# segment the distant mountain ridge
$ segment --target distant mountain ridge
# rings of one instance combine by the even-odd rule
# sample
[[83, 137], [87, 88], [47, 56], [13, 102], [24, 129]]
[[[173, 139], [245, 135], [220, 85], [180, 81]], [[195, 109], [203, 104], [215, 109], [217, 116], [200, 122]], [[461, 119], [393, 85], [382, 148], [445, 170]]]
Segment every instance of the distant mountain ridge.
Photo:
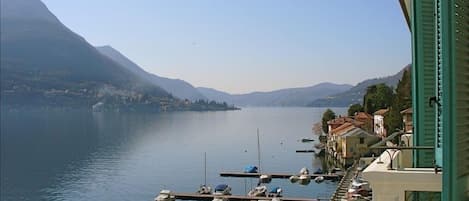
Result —
[[114, 48], [110, 46], [100, 46], [95, 48], [102, 54], [108, 57], [113, 60], [140, 77], [162, 88], [173, 95], [179, 98], [184, 99], [188, 99], [193, 101], [198, 100], [203, 100], [208, 99], [204, 96], [196, 89], [190, 84], [182, 80], [178, 79], [173, 79], [162, 77], [149, 73], [144, 70], [139, 66]]
[[363, 96], [365, 95], [367, 87], [376, 84], [383, 83], [394, 88], [395, 89], [405, 70], [410, 69], [411, 65], [405, 66], [402, 70], [397, 73], [393, 75], [381, 78], [368, 79], [363, 81], [346, 91], [339, 93], [326, 97], [315, 100], [308, 104], [308, 106], [315, 107], [347, 107], [352, 104], [358, 103], [362, 104], [363, 100]]
[[322, 98], [327, 96], [345, 91], [351, 88], [353, 86], [346, 84], [322, 83], [308, 87], [291, 88], [283, 89], [267, 92], [255, 92], [244, 94], [231, 94], [213, 89], [201, 87], [197, 88], [203, 94], [208, 98], [219, 102], [223, 101], [232, 104], [243, 106], [305, 106], [309, 103], [319, 98]]
[[95, 109], [97, 105], [101, 109], [158, 111], [189, 110], [221, 110], [230, 109], [226, 105], [214, 103], [203, 102], [193, 103], [175, 98], [169, 93], [151, 81], [142, 78], [138, 74], [99, 52], [96, 48], [92, 46], [83, 38], [69, 29], [56, 18], [40, 0], [0, 0], [0, 49], [1, 86], [0, 90], [1, 106], [25, 108], [30, 107], [53, 108], [80, 108]]

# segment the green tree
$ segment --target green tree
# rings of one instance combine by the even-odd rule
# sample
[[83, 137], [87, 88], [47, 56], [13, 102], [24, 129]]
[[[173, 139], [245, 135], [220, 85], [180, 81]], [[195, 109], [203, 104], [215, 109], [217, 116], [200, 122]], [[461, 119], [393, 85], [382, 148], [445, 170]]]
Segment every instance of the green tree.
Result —
[[372, 114], [376, 111], [380, 109], [387, 108], [391, 106], [394, 97], [394, 93], [392, 88], [388, 86], [383, 83], [375, 85], [373, 85], [368, 87], [366, 93], [364, 97], [363, 106], [364, 111], [370, 114]]
[[363, 112], [364, 110], [363, 111], [363, 106], [360, 104], [354, 104], [350, 106], [348, 110], [348, 116], [354, 116], [355, 114], [355, 113], [359, 112]]
[[401, 111], [408, 108], [412, 106], [411, 91], [411, 80], [410, 69], [406, 69], [403, 74], [403, 76], [399, 82], [397, 86], [395, 95], [391, 106], [389, 111], [384, 119], [385, 123], [385, 127], [389, 134], [393, 132], [397, 129], [402, 129], [403, 126]]
[[336, 118], [336, 114], [330, 109], [328, 109], [323, 113], [322, 122], [322, 128], [325, 133], [328, 133], [328, 126], [327, 122], [331, 120]]

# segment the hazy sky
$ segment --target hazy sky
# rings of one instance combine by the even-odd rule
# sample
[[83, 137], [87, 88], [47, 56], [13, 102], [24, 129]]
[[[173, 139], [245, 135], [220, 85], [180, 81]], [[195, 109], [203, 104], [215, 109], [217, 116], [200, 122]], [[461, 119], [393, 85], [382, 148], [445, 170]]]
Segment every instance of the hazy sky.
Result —
[[326, 81], [330, 82], [355, 84], [364, 79], [394, 74], [411, 61], [411, 51], [410, 34], [399, 6], [398, 0], [219, 0], [78, 0], [74, 1], [54, 0], [43, 0], [52, 12], [67, 26], [94, 45], [111, 45], [148, 71], [158, 75], [186, 80], [195, 86], [210, 87], [234, 93], [240, 93], [254, 91], [266, 91], [281, 88], [307, 86]]

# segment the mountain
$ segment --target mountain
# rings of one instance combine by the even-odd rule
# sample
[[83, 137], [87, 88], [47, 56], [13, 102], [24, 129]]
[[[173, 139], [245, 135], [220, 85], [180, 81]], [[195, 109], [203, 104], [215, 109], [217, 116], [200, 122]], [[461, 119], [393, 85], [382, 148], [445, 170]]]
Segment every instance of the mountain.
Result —
[[230, 94], [213, 89], [200, 87], [197, 89], [208, 98], [216, 101], [243, 106], [305, 106], [309, 103], [317, 99], [345, 91], [351, 88], [351, 85], [343, 84], [321, 83], [316, 85], [308, 87], [283, 89], [267, 92], [254, 92], [246, 94]]
[[352, 104], [359, 103], [361, 104], [363, 101], [363, 97], [365, 94], [368, 87], [375, 84], [384, 83], [389, 86], [393, 87], [395, 89], [405, 70], [410, 68], [410, 64], [400, 71], [394, 75], [381, 78], [368, 79], [359, 83], [355, 86], [346, 91], [339, 93], [323, 98], [315, 100], [308, 104], [308, 106], [317, 107], [347, 107]]
[[1, 105], [32, 105], [78, 107], [90, 107], [99, 102], [109, 105], [146, 105], [158, 109], [162, 100], [172, 104], [174, 99], [164, 90], [145, 80], [141, 79], [133, 73], [100, 53], [84, 39], [63, 25], [47, 8], [40, 0], [0, 0], [1, 7], [0, 42], [1, 50], [0, 54], [1, 82]]
[[96, 48], [99, 52], [108, 57], [114, 61], [118, 63], [141, 78], [159, 86], [173, 95], [179, 98], [192, 100], [207, 99], [201, 93], [190, 84], [182, 80], [176, 79], [171, 79], [159, 76], [149, 73], [144, 70], [139, 66], [118, 51], [110, 46], [101, 46]]

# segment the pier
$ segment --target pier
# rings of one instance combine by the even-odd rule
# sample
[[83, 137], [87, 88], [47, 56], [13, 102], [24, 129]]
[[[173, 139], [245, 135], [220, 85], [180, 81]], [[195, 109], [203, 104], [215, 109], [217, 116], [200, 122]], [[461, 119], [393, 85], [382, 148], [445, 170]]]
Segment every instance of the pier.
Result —
[[357, 166], [358, 168], [358, 164], [356, 161], [346, 172], [345, 176], [342, 178], [337, 187], [336, 190], [333, 194], [330, 199], [332, 201], [337, 201], [346, 200], [347, 198], [347, 194], [348, 188], [349, 188], [353, 178], [358, 173]]
[[[291, 177], [292, 176], [298, 176], [297, 174], [279, 173], [253, 173], [235, 172], [221, 172], [220, 175], [222, 177], [248, 177], [252, 178], [254, 177], [259, 178], [261, 174], [262, 175], [265, 174], [265, 175], [269, 175], [273, 178], [287, 179]], [[310, 178], [313, 179], [320, 176], [324, 177], [325, 180], [338, 180], [343, 176], [336, 174], [309, 174]]]
[[315, 153], [315, 150], [296, 150], [296, 153]]
[[[226, 199], [232, 201], [240, 201], [261, 200], [272, 200], [272, 197], [255, 197], [239, 195], [219, 195], [207, 194], [187, 193], [171, 193], [171, 195], [175, 196], [175, 199], [180, 200], [207, 200], [212, 201], [215, 197], [220, 198]], [[325, 198], [323, 199], [299, 198], [289, 197], [278, 197], [283, 201], [313, 201], [330, 200]]]

